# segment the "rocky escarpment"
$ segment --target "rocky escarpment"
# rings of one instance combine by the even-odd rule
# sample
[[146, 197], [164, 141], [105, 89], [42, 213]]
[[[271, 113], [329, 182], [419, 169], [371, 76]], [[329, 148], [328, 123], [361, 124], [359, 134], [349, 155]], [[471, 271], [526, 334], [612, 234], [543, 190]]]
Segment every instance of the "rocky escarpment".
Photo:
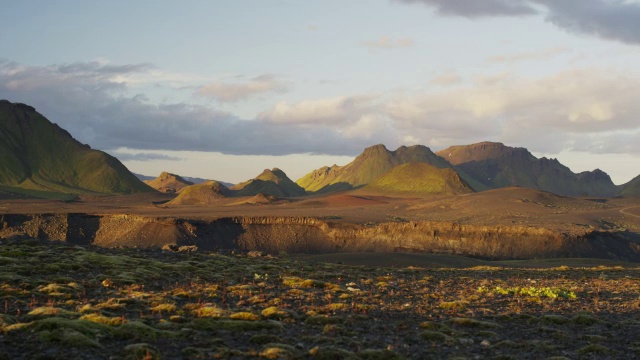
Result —
[[356, 224], [330, 223], [313, 218], [281, 217], [228, 217], [209, 221], [173, 218], [156, 218], [133, 215], [47, 214], [28, 215], [9, 214], [0, 216], [0, 238], [20, 236], [82, 244], [91, 244], [107, 247], [162, 247], [166, 245], [194, 245], [203, 250], [233, 249], [238, 250], [257, 250], [273, 253], [385, 252], [406, 251], [454, 254], [495, 259], [547, 257], [593, 257], [640, 261], [640, 241], [629, 234], [609, 232], [586, 232], [580, 235], [563, 234], [546, 229], [523, 226], [488, 226], [466, 225], [447, 222], [394, 222], [375, 224]]

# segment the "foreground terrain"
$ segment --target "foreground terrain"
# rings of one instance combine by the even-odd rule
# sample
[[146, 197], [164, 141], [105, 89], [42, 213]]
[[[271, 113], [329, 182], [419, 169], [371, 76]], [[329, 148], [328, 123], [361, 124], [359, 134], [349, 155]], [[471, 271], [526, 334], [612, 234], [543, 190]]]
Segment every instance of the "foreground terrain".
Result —
[[[287, 256], [273, 257], [254, 253], [196, 253], [135, 249], [109, 249], [24, 239], [2, 240], [0, 250], [0, 358], [158, 359], [163, 358], [281, 358], [350, 359], [441, 358], [619, 359], [640, 357], [640, 269], [637, 265], [605, 261], [560, 259], [549, 262], [483, 262], [445, 257], [442, 263], [433, 255], [419, 267], [356, 266], [291, 260]], [[339, 261], [349, 262], [349, 256], [341, 253]], [[438, 267], [450, 262], [461, 266]]]

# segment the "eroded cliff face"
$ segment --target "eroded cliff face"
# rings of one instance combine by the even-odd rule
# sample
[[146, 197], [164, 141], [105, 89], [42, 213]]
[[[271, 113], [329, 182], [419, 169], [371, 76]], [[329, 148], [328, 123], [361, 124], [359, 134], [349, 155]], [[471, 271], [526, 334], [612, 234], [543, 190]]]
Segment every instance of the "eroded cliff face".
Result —
[[545, 229], [522, 226], [487, 226], [465, 225], [447, 222], [394, 222], [375, 224], [358, 224], [330, 223], [313, 218], [295, 217], [244, 217], [222, 218], [210, 221], [174, 218], [156, 218], [133, 215], [47, 214], [28, 215], [9, 214], [0, 216], [0, 238], [20, 236], [82, 244], [90, 244], [107, 247], [161, 247], [167, 245], [194, 245], [203, 250], [235, 249], [240, 250], [258, 250], [276, 254], [280, 252], [295, 253], [363, 252], [368, 251], [386, 252], [407, 251], [453, 254], [494, 259], [509, 259], [543, 257], [593, 257], [640, 261], [640, 241], [627, 233], [597, 232], [593, 231], [578, 235], [569, 235]]

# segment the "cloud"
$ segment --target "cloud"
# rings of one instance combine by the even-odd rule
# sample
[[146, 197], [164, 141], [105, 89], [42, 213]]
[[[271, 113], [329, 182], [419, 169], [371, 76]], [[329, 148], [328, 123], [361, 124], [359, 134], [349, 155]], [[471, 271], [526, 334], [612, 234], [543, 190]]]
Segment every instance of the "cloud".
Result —
[[376, 96], [367, 95], [369, 96], [348, 96], [332, 98], [302, 101], [294, 104], [286, 102], [280, 102], [276, 104], [270, 109], [259, 114], [257, 118], [270, 122], [284, 124], [316, 124], [321, 123], [327, 125], [339, 125], [349, 119], [359, 118], [371, 110], [372, 104], [375, 100]]
[[134, 149], [132, 158], [152, 160], [153, 150], [216, 152], [241, 155], [280, 155], [308, 153], [334, 155], [355, 155], [371, 144], [384, 143], [391, 148], [408, 143], [420, 143], [437, 148], [486, 140], [500, 141], [550, 154], [563, 150], [587, 150], [594, 153], [640, 151], [636, 143], [637, 136], [623, 135], [640, 133], [640, 103], [636, 100], [640, 89], [640, 74], [631, 71], [623, 72], [597, 67], [567, 71], [541, 78], [525, 78], [509, 73], [473, 77], [453, 87], [432, 86], [423, 91], [392, 91], [382, 94], [362, 94], [277, 103], [252, 119], [242, 119], [213, 107], [185, 103], [153, 104], [143, 94], [131, 94], [128, 84], [114, 80], [124, 72], [138, 71], [145, 75], [147, 67], [116, 67], [108, 69], [93, 65], [75, 65], [28, 66], [0, 61], [0, 98], [30, 104], [50, 120], [59, 124], [82, 142], [103, 150]]
[[401, 3], [410, 4], [421, 4], [434, 9], [441, 15], [474, 18], [506, 16], [521, 16], [542, 15], [550, 23], [570, 33], [582, 34], [636, 45], [640, 43], [640, 3], [634, 1], [612, 0], [486, 0], [482, 1], [472, 0], [394, 0]]
[[[593, 137], [606, 136], [613, 132], [627, 132], [640, 130], [640, 105], [633, 99], [640, 89], [640, 75], [631, 73], [612, 73], [609, 69], [587, 68], [563, 72], [549, 77], [535, 79], [522, 78], [502, 74], [495, 79], [478, 78], [473, 84], [444, 91], [430, 91], [406, 97], [393, 98], [385, 103], [385, 112], [394, 120], [396, 129], [413, 129], [415, 135], [423, 134], [423, 139], [428, 133], [434, 140], [433, 145], [446, 145], [456, 142], [465, 143], [485, 139], [492, 139], [529, 147], [537, 151], [552, 153], [589, 143]], [[591, 148], [592, 152], [605, 151], [601, 148]]]
[[566, 0], [562, 1], [550, 0], [535, 0], [548, 8], [547, 21], [569, 32], [590, 35], [606, 39], [619, 41], [631, 44], [640, 44], [640, 4], [636, 2], [630, 2], [618, 0]]
[[542, 50], [539, 51], [529, 52], [507, 55], [494, 56], [489, 58], [488, 61], [494, 63], [506, 63], [511, 64], [519, 62], [528, 61], [532, 61], [545, 60], [560, 55], [567, 53], [570, 51], [568, 48], [550, 48]]
[[379, 50], [384, 50], [414, 47], [414, 40], [411, 38], [402, 38], [394, 39], [388, 36], [384, 36], [372, 41], [366, 41], [362, 44], [372, 52]]
[[171, 156], [163, 154], [151, 153], [137, 153], [119, 152], [118, 150], [110, 152], [111, 155], [117, 158], [121, 161], [154, 161], [158, 160], [167, 161], [180, 161], [184, 160], [183, 158]]
[[529, 1], [519, 0], [484, 0], [480, 1], [476, 0], [396, 0], [397, 2], [409, 4], [423, 4], [435, 8], [435, 11], [443, 15], [454, 16], [461, 16], [471, 18], [505, 16], [517, 16], [532, 15], [537, 13], [536, 9], [531, 5]]
[[268, 93], [283, 93], [287, 91], [289, 87], [287, 83], [270, 74], [266, 74], [253, 78], [248, 81], [239, 83], [233, 83], [215, 82], [202, 86], [197, 90], [197, 94], [206, 97], [210, 97], [215, 99], [220, 102], [235, 102], [248, 99], [257, 95]]
[[124, 74], [131, 77], [146, 76], [147, 66], [125, 66], [108, 68], [98, 63], [81, 63], [70, 65], [30, 66], [6, 61], [0, 63], [0, 99], [30, 104], [46, 117], [64, 128], [80, 141], [102, 150], [125, 148], [143, 150], [182, 150], [219, 152], [227, 154], [250, 155], [264, 154], [277, 155], [306, 153], [340, 155], [353, 155], [370, 144], [369, 140], [346, 141], [337, 129], [323, 125], [309, 129], [308, 125], [297, 123], [279, 123], [264, 119], [243, 119], [211, 107], [184, 103], [150, 103], [144, 94], [130, 94], [131, 89], [128, 83], [116, 80]]

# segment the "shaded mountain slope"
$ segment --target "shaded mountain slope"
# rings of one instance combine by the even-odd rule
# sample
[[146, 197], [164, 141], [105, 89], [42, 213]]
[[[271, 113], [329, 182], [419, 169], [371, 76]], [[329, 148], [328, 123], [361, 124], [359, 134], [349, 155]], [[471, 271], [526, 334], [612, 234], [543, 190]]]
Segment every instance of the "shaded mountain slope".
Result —
[[620, 189], [619, 195], [626, 196], [640, 196], [640, 176], [638, 176], [633, 179], [627, 183], [619, 187]]
[[453, 146], [436, 153], [446, 159], [459, 170], [467, 174], [489, 188], [499, 188], [511, 186], [517, 186], [543, 190], [562, 195], [575, 196], [587, 195], [594, 196], [613, 196], [618, 190], [608, 175], [599, 169], [590, 172], [574, 173], [567, 167], [561, 164], [557, 159], [537, 158], [530, 153], [527, 149], [510, 147], [500, 143], [484, 142], [465, 146]]
[[85, 193], [121, 194], [154, 191], [138, 179], [117, 159], [101, 151], [94, 150], [76, 140], [66, 131], [49, 121], [32, 107], [22, 104], [15, 104], [5, 100], [0, 100], [0, 185], [25, 191], [34, 190], [42, 192], [79, 194]]
[[195, 184], [184, 179], [178, 175], [166, 172], [162, 172], [158, 177], [152, 180], [145, 180], [144, 182], [148, 185], [157, 190], [164, 193], [175, 193], [179, 192], [186, 187]]
[[309, 192], [324, 193], [335, 191], [347, 190], [363, 186], [371, 182], [389, 171], [398, 165], [417, 162], [429, 164], [438, 168], [450, 168], [451, 166], [448, 162], [432, 152], [429, 148], [421, 145], [407, 147], [403, 146], [394, 151], [390, 151], [383, 145], [376, 145], [368, 148], [352, 162], [344, 166], [324, 167], [307, 174], [296, 182]]
[[277, 197], [291, 197], [302, 196], [306, 193], [304, 189], [287, 177], [287, 175], [281, 170], [277, 168], [271, 169], [273, 170], [266, 169], [257, 177], [248, 181], [236, 185], [231, 188], [235, 196], [254, 196], [260, 194], [269, 195]]
[[469, 193], [474, 192], [460, 177], [456, 171], [450, 168], [445, 168], [441, 169], [426, 163], [409, 163], [396, 166], [390, 171], [374, 180], [364, 187], [355, 191], [358, 193], [385, 195], [428, 196], [437, 195], [452, 195]]

